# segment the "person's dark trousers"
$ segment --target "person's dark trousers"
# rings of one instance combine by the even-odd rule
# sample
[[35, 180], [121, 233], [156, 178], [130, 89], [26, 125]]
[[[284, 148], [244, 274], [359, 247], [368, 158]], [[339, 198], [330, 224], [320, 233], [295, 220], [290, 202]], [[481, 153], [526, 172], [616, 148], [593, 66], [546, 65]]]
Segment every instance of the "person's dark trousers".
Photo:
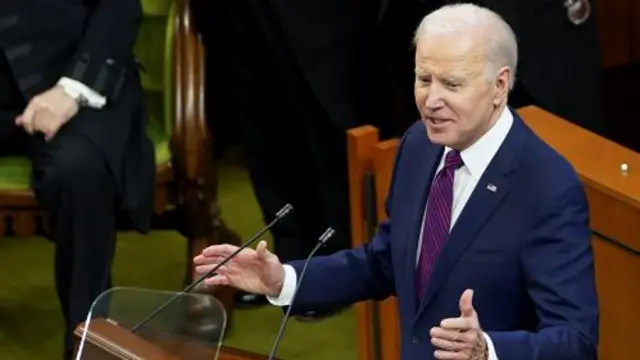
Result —
[[71, 350], [73, 346], [73, 329], [85, 319], [93, 301], [110, 287], [110, 271], [114, 254], [114, 247], [116, 235], [116, 211], [117, 187], [101, 154], [88, 139], [70, 132], [61, 131], [51, 142], [47, 143], [39, 136], [34, 137], [30, 154], [33, 164], [33, 186], [39, 202], [47, 209], [52, 222], [52, 238], [55, 243], [55, 269], [56, 287], [62, 310], [66, 321], [65, 338], [65, 350]]
[[[55, 244], [55, 284], [65, 322], [65, 351], [69, 356], [74, 346], [73, 330], [80, 323], [85, 320], [92, 303], [99, 295], [110, 287], [110, 270], [113, 258], [116, 232], [115, 215], [116, 184], [109, 173], [101, 155], [87, 139], [69, 132], [62, 131], [48, 144], [39, 134], [30, 138], [17, 128], [9, 132], [5, 130], [0, 133], [11, 134], [13, 149], [2, 149], [2, 153], [15, 153], [17, 148], [23, 146], [33, 163], [33, 184], [38, 200], [47, 210], [51, 220], [52, 230], [51, 238]], [[4, 127], [12, 126], [12, 122], [2, 121]], [[6, 144], [5, 139], [0, 139], [1, 144]], [[16, 142], [15, 138], [21, 138], [21, 142]]]
[[53, 230], [49, 237], [55, 242], [55, 284], [65, 322], [65, 357], [70, 358], [74, 346], [73, 329], [85, 319], [93, 301], [110, 287], [110, 270], [114, 253], [116, 230], [115, 222], [117, 186], [102, 155], [90, 140], [74, 132], [73, 128], [63, 127], [50, 142], [45, 141], [41, 134], [28, 135], [14, 124], [14, 118], [25, 105], [11, 84], [0, 77], [0, 91], [3, 95], [0, 102], [0, 156], [13, 155], [27, 155], [32, 161], [32, 185], [39, 202], [48, 212]]

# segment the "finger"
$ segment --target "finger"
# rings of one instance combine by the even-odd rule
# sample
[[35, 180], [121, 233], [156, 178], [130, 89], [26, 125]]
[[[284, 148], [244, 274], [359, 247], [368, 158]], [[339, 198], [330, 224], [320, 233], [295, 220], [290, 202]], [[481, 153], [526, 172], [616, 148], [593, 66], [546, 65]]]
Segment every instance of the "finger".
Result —
[[35, 106], [31, 102], [24, 111], [22, 115], [20, 116], [19, 116], [21, 124], [30, 123], [33, 121], [33, 118], [35, 114]]
[[468, 355], [466, 353], [462, 352], [455, 352], [443, 350], [436, 350], [434, 353], [434, 357], [439, 360], [466, 360], [468, 359]]
[[261, 240], [258, 245], [256, 249], [257, 255], [259, 260], [264, 260], [266, 259], [267, 249], [267, 245], [266, 241], [262, 240]]
[[49, 140], [50, 142], [55, 134], [55, 130], [49, 129], [45, 129], [43, 132], [45, 141], [49, 142]]
[[472, 343], [453, 341], [436, 337], [431, 337], [431, 341], [434, 346], [441, 350], [451, 351], [458, 352], [467, 350], [471, 350], [473, 347]]
[[232, 254], [237, 251], [238, 247], [233, 245], [227, 244], [222, 244], [218, 245], [214, 245], [204, 249], [202, 255], [209, 257], [215, 257], [217, 256], [222, 257], [226, 257]]
[[[195, 272], [199, 274], [204, 274], [209, 272], [217, 266], [218, 266], [218, 263], [213, 263], [211, 264], [203, 265], [199, 265], [195, 267]], [[228, 273], [230, 270], [227, 265], [224, 265], [219, 267], [216, 271], [218, 273]]]
[[25, 131], [26, 132], [31, 135], [33, 135], [34, 131], [34, 128], [32, 123], [28, 122], [24, 122], [22, 125]]
[[461, 317], [457, 318], [452, 318], [441, 320], [440, 327], [444, 329], [464, 331], [474, 328], [473, 318], [465, 317]]
[[451, 330], [445, 329], [438, 327], [433, 327], [430, 332], [430, 336], [433, 338], [437, 338], [455, 342], [464, 342], [464, 333], [460, 331], [456, 330]]
[[230, 280], [227, 276], [217, 275], [216, 276], [205, 279], [204, 282], [206, 286], [223, 286], [230, 285]]
[[211, 263], [213, 261], [217, 258], [209, 256], [205, 256], [201, 254], [198, 255], [194, 256], [193, 261], [194, 264], [197, 265], [202, 265]]
[[469, 317], [474, 316], [475, 311], [474, 310], [472, 302], [474, 292], [470, 289], [466, 289], [463, 293], [460, 299], [459, 304], [461, 315], [461, 316], [465, 317]]
[[24, 130], [29, 134], [33, 134], [34, 132], [34, 123], [35, 117], [30, 119], [28, 119], [25, 117], [23, 117], [21, 125]]
[[15, 120], [15, 124], [18, 126], [21, 126], [23, 122], [23, 115], [18, 115], [20, 116], [17, 116]]
[[34, 106], [30, 103], [26, 108], [24, 111], [16, 120], [18, 123], [18, 118], [20, 123], [30, 122], [32, 119], [34, 115], [35, 111]]
[[194, 264], [199, 265], [207, 265], [219, 263], [223, 261], [226, 257], [222, 256], [206, 256], [201, 254], [194, 257]]
[[57, 133], [58, 129], [59, 131], [59, 126], [55, 125], [51, 125], [44, 131], [45, 139], [46, 141], [50, 141], [54, 138]]

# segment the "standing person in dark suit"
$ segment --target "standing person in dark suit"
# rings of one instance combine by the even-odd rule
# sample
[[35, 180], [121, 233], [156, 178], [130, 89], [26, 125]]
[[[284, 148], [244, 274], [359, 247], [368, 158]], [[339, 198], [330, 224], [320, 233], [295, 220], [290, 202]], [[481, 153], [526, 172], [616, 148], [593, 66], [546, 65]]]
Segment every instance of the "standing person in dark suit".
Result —
[[132, 51], [141, 18], [141, 8], [138, 0], [12, 0], [3, 2], [0, 19], [0, 146], [3, 154], [23, 153], [29, 156], [33, 164], [32, 183], [37, 198], [49, 213], [52, 224], [51, 238], [55, 243], [55, 276], [57, 292], [65, 319], [65, 357], [70, 358], [73, 347], [72, 330], [86, 317], [94, 298], [110, 287], [110, 270], [115, 249], [117, 211], [121, 210], [128, 214], [136, 228], [143, 230], [149, 227], [155, 170], [152, 146], [144, 131], [145, 121], [138, 70]]
[[[597, 356], [599, 316], [589, 222], [589, 211], [583, 185], [568, 161], [541, 140], [508, 105], [509, 92], [513, 88], [518, 61], [517, 39], [507, 23], [492, 11], [470, 4], [446, 6], [426, 16], [417, 29], [414, 92], [421, 118], [406, 131], [399, 145], [386, 204], [387, 220], [381, 223], [375, 236], [363, 246], [320, 257], [283, 264], [261, 241], [255, 249], [244, 249], [204, 282], [209, 285], [228, 285], [268, 295], [270, 303], [290, 307], [291, 313], [337, 306], [372, 299], [397, 298], [400, 328], [402, 360], [479, 360], [595, 360]], [[237, 245], [212, 245], [195, 258], [196, 271], [204, 273], [238, 249]], [[295, 287], [304, 267], [307, 273], [299, 288]]]
[[[501, 15], [514, 30], [518, 39], [521, 62], [518, 69], [519, 76], [509, 100], [512, 107], [516, 108], [534, 104], [587, 129], [603, 135], [607, 134], [603, 107], [602, 70], [594, 10], [594, 0], [578, 0], [574, 6], [591, 6], [592, 12], [583, 23], [576, 25], [567, 9], [564, 0], [478, 0], [469, 2], [486, 7]], [[447, 3], [461, 2], [453, 0], [419, 0], [397, 1], [381, 0], [380, 10], [381, 16], [377, 35], [381, 44], [386, 50], [384, 56], [393, 78], [398, 85], [396, 93], [404, 110], [399, 116], [403, 124], [409, 125], [414, 119], [413, 114], [406, 110], [412, 101], [411, 84], [413, 77], [410, 65], [413, 56], [410, 45], [413, 27], [418, 22], [420, 17]]]
[[[205, 46], [209, 49], [208, 72], [211, 93], [217, 89], [212, 109], [209, 113], [213, 129], [224, 129], [222, 122], [235, 122], [238, 128], [254, 190], [266, 220], [270, 221], [283, 205], [291, 203], [296, 211], [272, 229], [276, 253], [284, 261], [306, 256], [313, 248], [315, 235], [329, 224], [337, 230], [336, 238], [323, 250], [327, 253], [350, 247], [349, 206], [346, 155], [346, 130], [366, 122], [377, 124], [388, 118], [380, 106], [384, 102], [370, 91], [377, 81], [374, 62], [357, 60], [363, 55], [370, 14], [347, 0], [306, 0], [302, 1], [274, 0], [259, 1], [241, 0], [230, 2], [192, 1], [192, 7], [203, 7], [193, 12], [203, 15], [199, 22]], [[236, 301], [240, 306], [266, 302], [265, 297], [240, 293]], [[232, 104], [225, 112], [228, 116], [219, 116], [223, 103]], [[307, 318], [324, 315], [310, 312]], [[215, 133], [218, 140], [225, 135]]]

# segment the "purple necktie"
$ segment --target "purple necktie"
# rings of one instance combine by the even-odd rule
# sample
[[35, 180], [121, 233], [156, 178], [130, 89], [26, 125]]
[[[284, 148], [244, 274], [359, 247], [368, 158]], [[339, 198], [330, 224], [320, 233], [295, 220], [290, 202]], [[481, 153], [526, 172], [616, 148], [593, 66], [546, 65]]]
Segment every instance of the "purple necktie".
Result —
[[437, 174], [431, 185], [427, 200], [427, 206], [421, 239], [421, 246], [419, 260], [416, 272], [416, 288], [418, 299], [422, 299], [424, 295], [427, 284], [440, 252], [448, 237], [450, 228], [452, 213], [454, 174], [456, 170], [463, 164], [459, 151], [452, 150], [447, 153], [444, 166]]

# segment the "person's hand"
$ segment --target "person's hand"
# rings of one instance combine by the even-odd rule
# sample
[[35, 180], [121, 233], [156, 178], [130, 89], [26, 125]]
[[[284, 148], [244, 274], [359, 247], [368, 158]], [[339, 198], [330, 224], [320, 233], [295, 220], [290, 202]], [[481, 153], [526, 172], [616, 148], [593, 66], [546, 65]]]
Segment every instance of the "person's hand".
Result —
[[[276, 297], [281, 293], [285, 274], [284, 269], [277, 256], [267, 250], [265, 241], [261, 241], [255, 250], [248, 248], [244, 249], [228, 262], [217, 270], [215, 275], [205, 280], [205, 284], [209, 286], [222, 285], [228, 285], [250, 293], [263, 294]], [[202, 253], [194, 258], [197, 273], [204, 274], [212, 269], [226, 257], [237, 251], [238, 247], [231, 245], [226, 244], [222, 245], [214, 245], [204, 249]]]
[[446, 319], [442, 321], [439, 327], [432, 328], [430, 332], [432, 344], [437, 348], [434, 354], [436, 359], [447, 360], [486, 360], [488, 356], [487, 353], [487, 344], [482, 332], [477, 314], [472, 304], [473, 290], [467, 289], [461, 296], [459, 304], [461, 314], [460, 317]]
[[33, 97], [28, 104], [23, 113], [15, 119], [16, 125], [23, 127], [26, 132], [32, 134], [37, 131], [43, 133], [46, 140], [51, 140], [63, 125], [67, 123], [79, 110], [79, 106], [75, 100], [65, 92], [63, 88], [58, 85], [46, 91]]

